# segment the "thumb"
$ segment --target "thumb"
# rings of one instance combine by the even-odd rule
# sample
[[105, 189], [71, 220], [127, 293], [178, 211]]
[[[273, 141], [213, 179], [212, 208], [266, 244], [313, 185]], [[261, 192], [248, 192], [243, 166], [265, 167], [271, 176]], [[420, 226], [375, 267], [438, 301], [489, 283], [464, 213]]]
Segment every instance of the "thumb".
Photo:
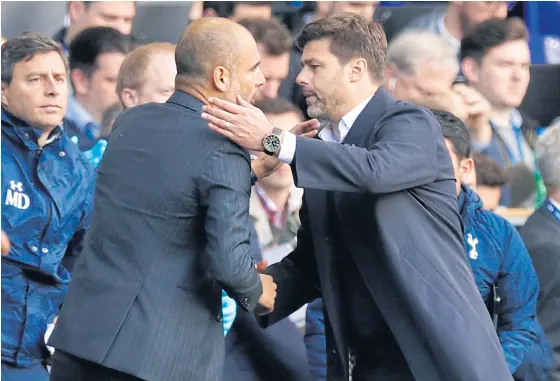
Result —
[[239, 94], [236, 98], [238, 105], [246, 107], [251, 107], [252, 105], [252, 104], [244, 100], [242, 96], [240, 95]]
[[259, 273], [263, 273], [265, 271], [268, 266], [268, 262], [267, 260], [263, 260], [257, 264], [256, 267], [256, 268]]

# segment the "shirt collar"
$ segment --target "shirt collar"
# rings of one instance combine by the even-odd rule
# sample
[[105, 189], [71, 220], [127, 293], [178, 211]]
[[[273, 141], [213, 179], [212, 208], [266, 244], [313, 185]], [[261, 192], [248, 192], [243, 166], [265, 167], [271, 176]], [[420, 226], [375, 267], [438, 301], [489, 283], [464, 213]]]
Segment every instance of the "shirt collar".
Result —
[[497, 125], [496, 123], [491, 120], [490, 119], [490, 124], [495, 128], [521, 128], [523, 121], [522, 117], [520, 113], [517, 109], [513, 108], [511, 112], [509, 120], [509, 124], [506, 126]]
[[549, 197], [548, 199], [553, 206], [559, 210], [560, 210], [560, 204], [551, 198]]
[[[2, 126], [6, 125], [12, 128], [13, 132], [9, 135], [16, 135], [25, 145], [27, 147], [32, 150], [38, 148], [38, 139], [43, 134], [42, 130], [33, 127], [23, 120], [13, 115], [3, 108], [2, 106], [1, 113]], [[58, 125], [50, 134], [44, 145], [45, 146], [57, 140], [62, 134], [63, 130], [62, 125]]]
[[[372, 94], [365, 99], [352, 109], [348, 113], [344, 115], [338, 125], [340, 136], [340, 142], [344, 141], [344, 139], [355, 122], [359, 116], [363, 111], [371, 100], [375, 94]], [[335, 139], [331, 137], [335, 135], [332, 132], [332, 126], [330, 125], [324, 129], [319, 132], [319, 137], [324, 140], [330, 141]]]
[[81, 133], [85, 134], [87, 129], [88, 125], [97, 125], [93, 118], [85, 108], [78, 102], [74, 96], [69, 98], [68, 105], [65, 117], [72, 122]]
[[452, 47], [455, 51], [457, 53], [459, 52], [460, 48], [461, 42], [451, 35], [445, 25], [445, 21], [446, 13], [442, 15], [441, 15], [437, 23], [437, 28], [440, 34]]

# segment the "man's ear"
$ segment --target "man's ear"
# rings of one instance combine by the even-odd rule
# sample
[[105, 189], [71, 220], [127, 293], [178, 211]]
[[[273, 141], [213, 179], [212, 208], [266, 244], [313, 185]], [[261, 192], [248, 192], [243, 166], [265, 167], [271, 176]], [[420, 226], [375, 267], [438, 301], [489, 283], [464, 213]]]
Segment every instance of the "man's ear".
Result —
[[349, 67], [349, 78], [351, 82], [356, 82], [362, 79], [367, 74], [368, 70], [368, 66], [366, 60], [362, 58], [355, 59], [357, 60], [352, 60], [348, 63]]
[[231, 72], [223, 66], [217, 66], [212, 72], [212, 81], [214, 85], [218, 90], [222, 92], [226, 92], [230, 89], [231, 85]]
[[463, 74], [469, 83], [478, 83], [480, 80], [480, 67], [478, 62], [472, 58], [468, 57], [461, 62], [461, 69]]
[[80, 69], [73, 69], [71, 72], [70, 77], [74, 91], [78, 95], [84, 95], [88, 93], [90, 85], [90, 80], [88, 76]]
[[137, 91], [133, 89], [126, 88], [125, 87], [119, 95], [119, 97], [121, 101], [125, 108], [131, 108], [138, 105], [139, 102], [138, 99]]
[[459, 168], [462, 173], [463, 182], [468, 183], [472, 183], [474, 179], [473, 178], [474, 175], [475, 177], [474, 162], [472, 158], [465, 158], [467, 159], [462, 159], [459, 164]]
[[71, 22], [75, 22], [82, 17], [85, 12], [85, 6], [84, 1], [69, 1], [68, 4], [68, 14], [70, 18]]
[[8, 94], [9, 90], [8, 89], [9, 87], [7, 83], [3, 82], [1, 84], [1, 104], [4, 105], [8, 105]]

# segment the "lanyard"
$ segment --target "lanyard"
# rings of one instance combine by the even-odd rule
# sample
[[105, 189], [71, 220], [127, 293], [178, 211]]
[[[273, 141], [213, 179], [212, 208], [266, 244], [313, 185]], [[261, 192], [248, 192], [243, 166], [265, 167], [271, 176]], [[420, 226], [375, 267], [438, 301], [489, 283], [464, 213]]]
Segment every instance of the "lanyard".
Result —
[[548, 198], [545, 202], [545, 206], [547, 210], [551, 213], [553, 217], [555, 217], [558, 222], [560, 222], [560, 211]]

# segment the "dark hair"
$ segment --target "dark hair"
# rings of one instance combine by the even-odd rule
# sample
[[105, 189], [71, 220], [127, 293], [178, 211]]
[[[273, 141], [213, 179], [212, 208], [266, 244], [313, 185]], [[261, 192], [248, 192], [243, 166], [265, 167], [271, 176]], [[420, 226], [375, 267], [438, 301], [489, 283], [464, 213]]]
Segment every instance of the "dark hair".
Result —
[[382, 26], [374, 21], [370, 21], [357, 14], [349, 13], [343, 13], [336, 15], [327, 17], [308, 24], [303, 28], [297, 39], [296, 44], [299, 49], [303, 50], [306, 44], [312, 41], [324, 39], [330, 39], [330, 52], [338, 58], [340, 62], [344, 64], [353, 58], [359, 57], [363, 57], [367, 62], [369, 70], [377, 81], [382, 81], [387, 59], [387, 42], [385, 33]]
[[34, 33], [24, 33], [22, 35], [9, 39], [2, 45], [1, 54], [1, 81], [5, 83], [10, 84], [13, 78], [13, 69], [18, 62], [31, 60], [37, 54], [55, 52], [59, 54], [64, 63], [66, 70], [68, 70], [68, 62], [60, 45], [49, 37]]
[[463, 37], [461, 41], [460, 54], [460, 59], [471, 58], [479, 62], [486, 54], [490, 49], [510, 41], [528, 40], [528, 33], [527, 28], [523, 20], [516, 17], [503, 20], [499, 19], [491, 19], [476, 25], [470, 33]]
[[279, 114], [293, 113], [297, 114], [300, 119], [304, 119], [302, 112], [293, 103], [288, 100], [284, 98], [264, 98], [256, 102], [255, 103], [255, 107], [259, 108], [264, 114], [281, 115]]
[[444, 138], [448, 139], [453, 145], [454, 151], [460, 159], [470, 158], [471, 154], [471, 141], [469, 131], [463, 122], [453, 114], [447, 111], [437, 110], [431, 110], [431, 111], [440, 125]]
[[121, 53], [126, 55], [136, 47], [136, 41], [133, 36], [125, 35], [112, 27], [92, 27], [84, 30], [77, 35], [72, 41], [69, 48], [70, 70], [79, 69], [90, 76], [95, 70], [98, 57], [105, 53]]
[[241, 19], [238, 23], [248, 29], [253, 36], [257, 43], [262, 43], [265, 47], [268, 54], [276, 56], [288, 52], [292, 46], [292, 38], [287, 28], [282, 23], [275, 19]]
[[477, 185], [492, 187], [502, 187], [509, 181], [506, 173], [495, 160], [479, 152], [473, 152], [473, 158], [476, 175], [476, 181]]

